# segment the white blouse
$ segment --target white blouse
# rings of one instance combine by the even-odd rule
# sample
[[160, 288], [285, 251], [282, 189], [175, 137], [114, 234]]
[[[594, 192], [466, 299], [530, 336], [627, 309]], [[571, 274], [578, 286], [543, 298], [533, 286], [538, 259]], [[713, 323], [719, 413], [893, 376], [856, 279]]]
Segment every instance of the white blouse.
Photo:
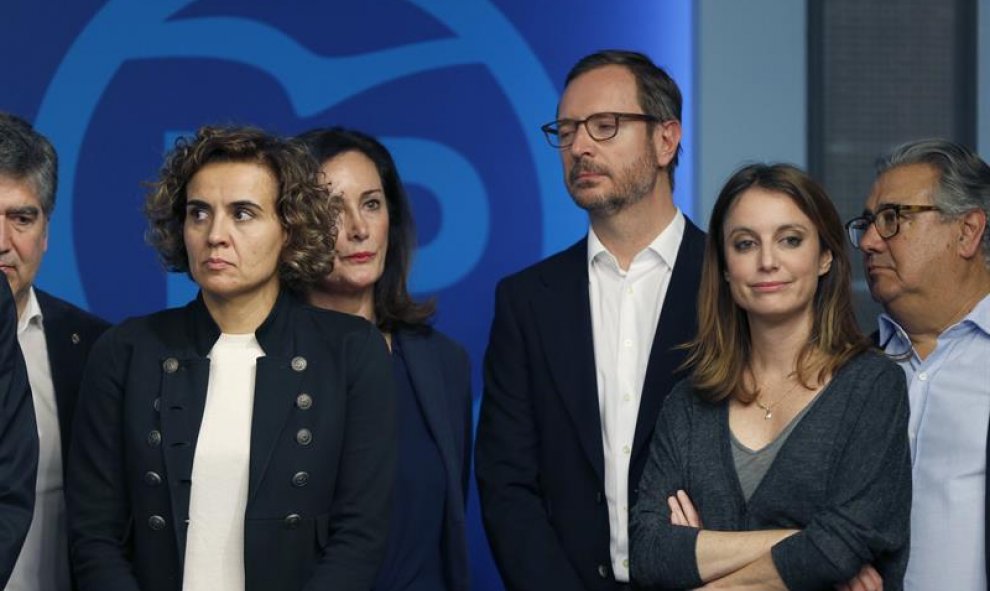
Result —
[[257, 358], [265, 355], [253, 333], [240, 335], [222, 334], [210, 352], [210, 371], [204, 411], [195, 451], [190, 496], [189, 520], [183, 578], [183, 591], [243, 591], [245, 587], [244, 548], [244, 520], [248, 491], [251, 429]]

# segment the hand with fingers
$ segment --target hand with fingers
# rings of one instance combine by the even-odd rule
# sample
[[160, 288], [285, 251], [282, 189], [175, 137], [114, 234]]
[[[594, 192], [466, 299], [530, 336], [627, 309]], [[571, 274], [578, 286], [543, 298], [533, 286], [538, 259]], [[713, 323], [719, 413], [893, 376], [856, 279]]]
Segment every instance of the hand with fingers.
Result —
[[691, 527], [702, 529], [703, 526], [699, 515], [685, 490], [679, 490], [673, 495], [667, 498], [668, 504], [671, 511], [671, 524], [675, 525]]
[[855, 577], [843, 584], [835, 586], [836, 591], [883, 591], [883, 580], [879, 574], [872, 565], [867, 564], [862, 567]]

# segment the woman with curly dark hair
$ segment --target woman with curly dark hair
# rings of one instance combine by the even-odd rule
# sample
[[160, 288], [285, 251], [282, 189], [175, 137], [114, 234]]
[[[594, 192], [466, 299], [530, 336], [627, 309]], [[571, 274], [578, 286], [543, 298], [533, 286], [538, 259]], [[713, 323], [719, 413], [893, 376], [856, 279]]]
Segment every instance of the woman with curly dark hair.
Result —
[[308, 300], [315, 306], [358, 315], [374, 323], [390, 343], [393, 375], [396, 381], [397, 429], [399, 446], [392, 520], [384, 562], [373, 587], [374, 591], [465, 591], [468, 587], [468, 566], [464, 515], [470, 459], [472, 397], [468, 358], [463, 348], [428, 324], [433, 308], [432, 302], [416, 302], [408, 292], [407, 284], [416, 237], [408, 200], [391, 155], [380, 142], [361, 132], [337, 128], [313, 130], [299, 137], [317, 159], [341, 209], [335, 269], [308, 290]]
[[169, 271], [187, 272], [200, 288], [199, 296], [185, 307], [129, 320], [109, 331], [93, 348], [82, 384], [69, 466], [68, 497], [72, 559], [81, 590], [212, 591], [343, 589], [368, 590], [384, 552], [394, 468], [393, 386], [385, 342], [373, 326], [352, 316], [311, 308], [293, 296], [330, 273], [333, 264], [336, 211], [317, 178], [317, 165], [302, 148], [254, 129], [203, 127], [192, 140], [179, 140], [147, 198], [148, 238]]

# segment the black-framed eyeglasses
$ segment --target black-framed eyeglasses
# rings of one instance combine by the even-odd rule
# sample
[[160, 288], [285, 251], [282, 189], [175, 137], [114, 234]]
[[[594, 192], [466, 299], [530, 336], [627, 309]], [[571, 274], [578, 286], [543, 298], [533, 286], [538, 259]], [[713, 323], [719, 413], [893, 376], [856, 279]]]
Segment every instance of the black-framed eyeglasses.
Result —
[[635, 121], [658, 122], [658, 118], [650, 115], [638, 113], [603, 112], [593, 114], [584, 119], [577, 120], [569, 119], [556, 120], [541, 126], [548, 142], [554, 148], [566, 148], [573, 144], [578, 128], [583, 124], [592, 139], [599, 142], [611, 139], [617, 135], [621, 120]]
[[888, 204], [881, 207], [874, 213], [866, 213], [849, 221], [845, 225], [849, 239], [855, 248], [859, 249], [861, 240], [868, 230], [870, 225], [873, 224], [881, 238], [886, 240], [893, 237], [899, 232], [901, 219], [904, 215], [932, 211], [942, 211], [939, 207], [931, 205], [918, 205]]

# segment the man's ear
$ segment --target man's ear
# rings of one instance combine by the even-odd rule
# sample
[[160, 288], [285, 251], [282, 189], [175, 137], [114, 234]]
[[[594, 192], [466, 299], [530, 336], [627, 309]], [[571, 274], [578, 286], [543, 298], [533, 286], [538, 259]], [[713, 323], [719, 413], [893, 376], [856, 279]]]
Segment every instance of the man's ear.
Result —
[[669, 120], [654, 124], [653, 136], [652, 137], [657, 158], [657, 166], [667, 168], [676, 155], [682, 136], [682, 130], [680, 122], [675, 120]]
[[975, 209], [963, 215], [960, 220], [960, 228], [958, 249], [958, 253], [964, 258], [968, 259], [977, 256], [981, 256], [981, 251], [983, 244], [983, 237], [988, 223], [986, 213], [981, 209]]

